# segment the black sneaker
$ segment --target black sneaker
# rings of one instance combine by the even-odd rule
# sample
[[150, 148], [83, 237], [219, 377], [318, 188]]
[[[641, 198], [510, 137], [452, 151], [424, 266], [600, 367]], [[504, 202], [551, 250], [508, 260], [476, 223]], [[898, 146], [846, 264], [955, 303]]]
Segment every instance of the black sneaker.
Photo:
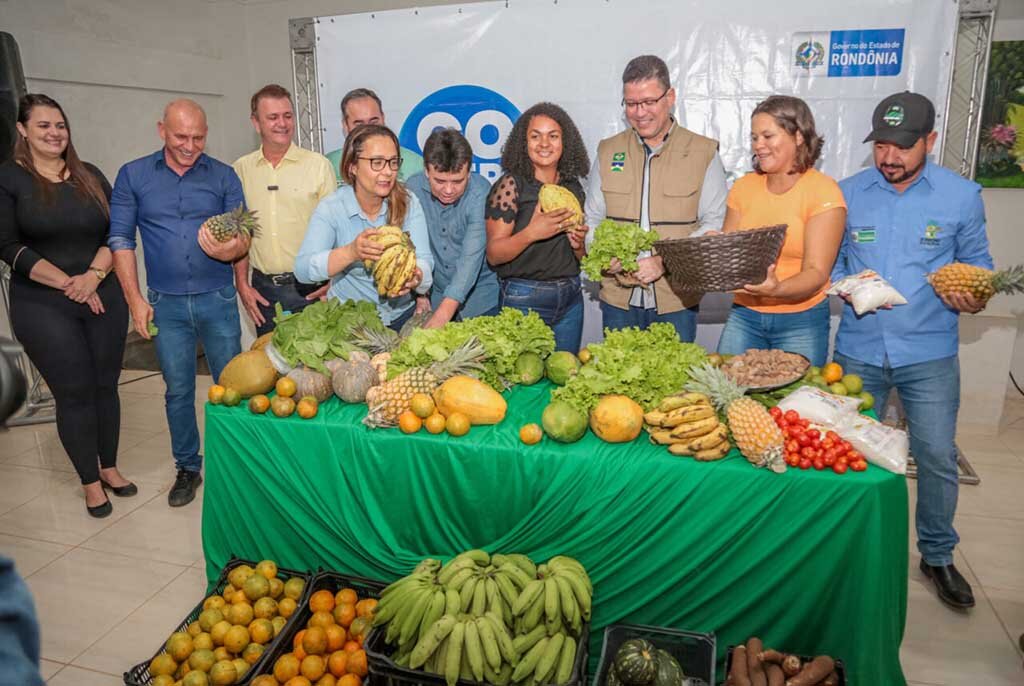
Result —
[[179, 468], [175, 482], [169, 493], [168, 502], [171, 507], [180, 507], [188, 504], [194, 499], [197, 490], [202, 481], [202, 477], [199, 472], [180, 469]]

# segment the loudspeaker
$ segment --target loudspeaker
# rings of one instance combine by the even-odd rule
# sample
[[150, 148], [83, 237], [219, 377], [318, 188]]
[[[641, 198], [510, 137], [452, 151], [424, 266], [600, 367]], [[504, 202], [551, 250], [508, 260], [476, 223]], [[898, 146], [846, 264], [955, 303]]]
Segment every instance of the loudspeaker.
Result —
[[19, 101], [26, 93], [25, 79], [17, 43], [11, 34], [0, 31], [0, 163], [10, 158], [12, 154], [17, 135], [15, 125], [17, 118]]

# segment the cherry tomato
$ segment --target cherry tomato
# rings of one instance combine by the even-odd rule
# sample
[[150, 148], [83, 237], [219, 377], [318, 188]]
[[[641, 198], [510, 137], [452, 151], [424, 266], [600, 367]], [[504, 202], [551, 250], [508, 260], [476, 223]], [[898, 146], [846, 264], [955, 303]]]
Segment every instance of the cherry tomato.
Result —
[[813, 439], [819, 439], [821, 435], [819, 430], [815, 429], [808, 429], [807, 434]]
[[800, 419], [799, 422], [802, 427], [806, 429], [808, 428], [810, 424], [810, 420], [806, 419]]
[[784, 413], [785, 420], [791, 424], [798, 422], [800, 418], [797, 412], [793, 410], [789, 410]]
[[799, 462], [800, 462], [800, 458], [799, 454], [790, 454], [786, 459], [786, 463], [791, 466], [798, 466]]
[[801, 447], [808, 447], [811, 443], [811, 439], [806, 433], [802, 433], [797, 435], [796, 439]]
[[787, 428], [789, 435], [795, 438], [804, 433], [804, 429], [798, 424], [796, 425], [788, 425]]
[[812, 466], [812, 462], [808, 459], [804, 458], [805, 459], [801, 459], [798, 465], [801, 470], [807, 470]]
[[847, 454], [847, 458], [850, 463], [864, 460], [864, 456], [858, 451], [854, 450], [850, 450]]
[[829, 430], [826, 434], [826, 438], [832, 440], [833, 442], [837, 442], [841, 440], [839, 436], [833, 431]]
[[816, 448], [815, 450], [815, 454], [816, 458], [821, 459], [823, 459], [824, 455], [824, 451], [820, 448]]
[[825, 455], [822, 460], [826, 466], [832, 466], [837, 463], [837, 458], [833, 455]]
[[839, 444], [842, 449], [844, 453], [848, 453], [853, 449], [851, 444], [844, 440], [840, 440]]
[[786, 451], [791, 453], [798, 452], [800, 447], [798, 441], [791, 439], [786, 442], [785, 447]]
[[845, 474], [848, 468], [846, 461], [838, 461], [832, 465], [832, 469], [835, 473], [840, 474]]
[[835, 440], [826, 437], [821, 443], [823, 448], [829, 449], [835, 447]]
[[811, 446], [817, 449], [822, 448], [822, 444], [819, 438], [816, 438], [812, 437], [811, 440]]
[[782, 410], [777, 406], [769, 408], [769, 413], [772, 417], [777, 419], [783, 415]]
[[813, 462], [813, 465], [816, 470], [823, 470], [825, 469], [825, 465], [823, 461], [819, 459], [815, 459]]
[[858, 461], [854, 464], [858, 466], [858, 471], [866, 471], [869, 465], [867, 461], [862, 459], [863, 460]]

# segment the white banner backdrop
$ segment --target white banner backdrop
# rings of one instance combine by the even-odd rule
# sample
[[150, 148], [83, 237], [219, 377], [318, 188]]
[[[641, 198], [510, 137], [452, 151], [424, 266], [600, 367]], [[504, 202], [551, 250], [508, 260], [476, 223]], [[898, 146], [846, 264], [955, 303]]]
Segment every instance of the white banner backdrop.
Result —
[[[749, 118], [755, 104], [772, 94], [793, 94], [808, 101], [825, 142], [820, 169], [839, 180], [870, 163], [870, 147], [861, 142], [870, 130], [871, 111], [881, 98], [904, 89], [922, 93], [936, 103], [938, 131], [943, 130], [959, 4], [932, 0], [776, 0], [766, 5], [763, 0], [513, 0], [316, 18], [316, 52], [324, 152], [339, 148], [343, 142], [339, 101], [350, 88], [371, 87], [382, 99], [387, 123], [400, 135], [404, 156], [418, 154], [427, 135], [438, 126], [458, 126], [467, 136], [475, 151], [474, 167], [492, 181], [500, 174], [500, 149], [518, 113], [541, 100], [556, 102], [573, 117], [592, 156], [599, 140], [625, 128], [620, 75], [630, 58], [653, 53], [666, 60], [677, 95], [677, 119], [691, 130], [720, 140], [722, 158], [731, 181], [750, 170]], [[589, 314], [584, 339], [592, 340], [599, 324]]]

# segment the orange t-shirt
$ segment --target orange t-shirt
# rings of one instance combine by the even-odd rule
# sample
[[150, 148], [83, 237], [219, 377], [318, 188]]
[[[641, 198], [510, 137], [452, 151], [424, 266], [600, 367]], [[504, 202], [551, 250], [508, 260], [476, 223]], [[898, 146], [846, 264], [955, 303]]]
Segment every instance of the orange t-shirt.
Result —
[[[802, 268], [806, 224], [814, 216], [833, 209], [846, 206], [840, 187], [832, 178], [812, 168], [803, 174], [793, 187], [781, 195], [770, 192], [767, 187], [767, 176], [754, 172], [746, 174], [734, 184], [727, 198], [727, 207], [740, 215], [740, 230], [780, 224], [788, 224], [785, 240], [776, 265], [776, 275], [780, 281], [799, 273]], [[819, 291], [803, 301], [792, 302], [740, 293], [735, 294], [734, 302], [762, 313], [789, 313], [805, 311], [823, 301], [830, 284], [826, 282]]]

